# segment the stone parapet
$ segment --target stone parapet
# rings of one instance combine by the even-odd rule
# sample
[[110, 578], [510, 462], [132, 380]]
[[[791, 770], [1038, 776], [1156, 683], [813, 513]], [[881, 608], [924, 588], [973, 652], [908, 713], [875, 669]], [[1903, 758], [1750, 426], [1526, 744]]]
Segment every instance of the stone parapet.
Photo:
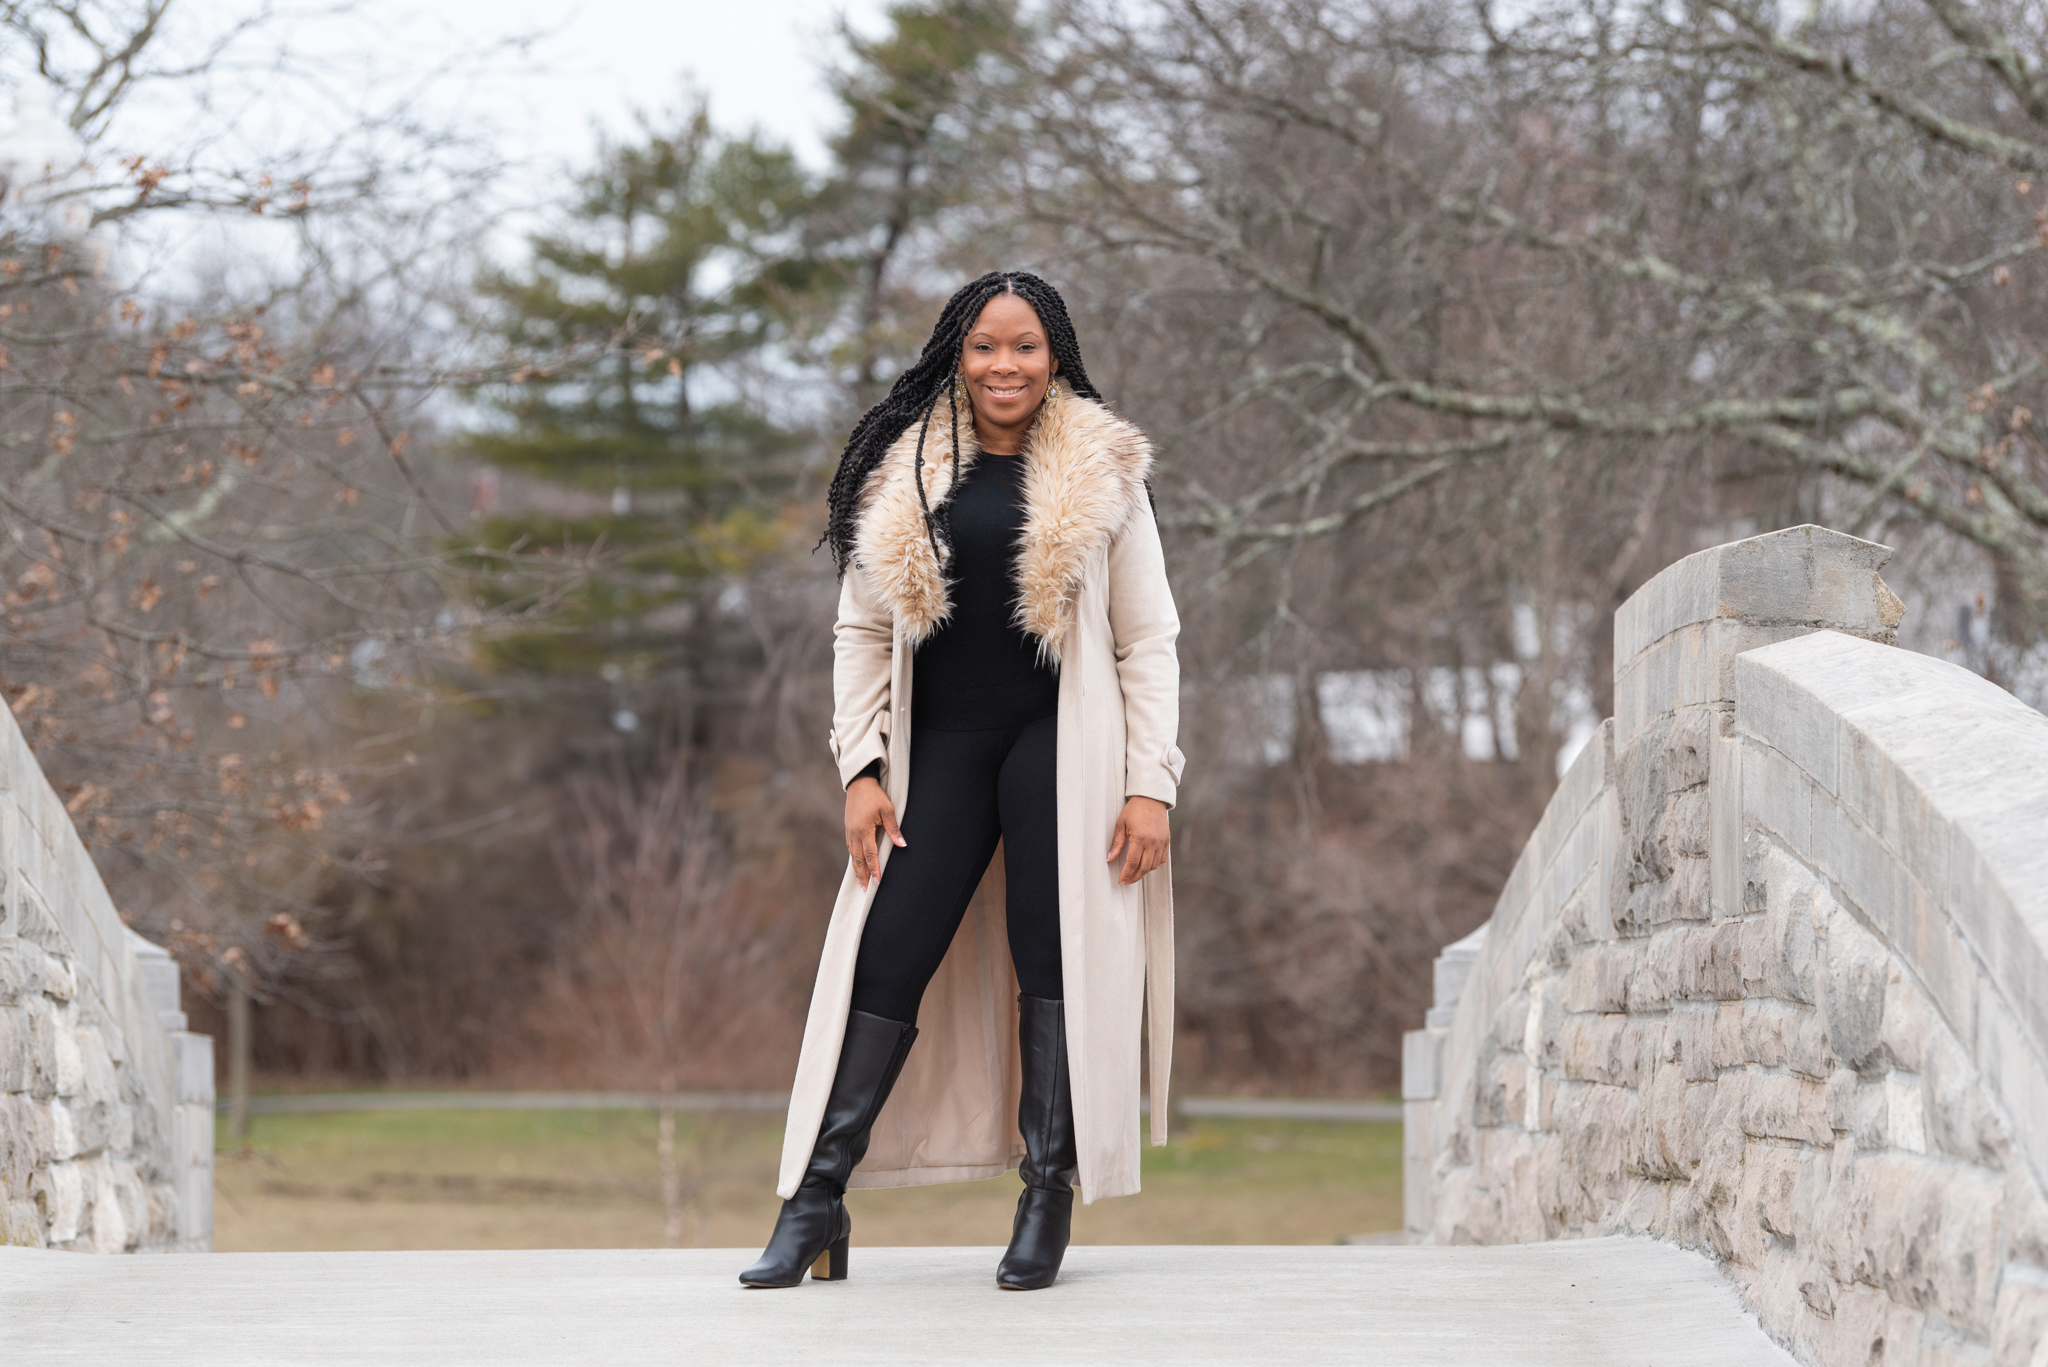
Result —
[[1720, 1259], [1770, 1332], [1810, 1363], [2033, 1361], [2048, 1323], [2048, 719], [1964, 670], [1889, 647], [1898, 603], [1877, 577], [1887, 550], [1816, 528], [1800, 528], [1690, 556], [1644, 587], [1616, 616], [1616, 715], [1595, 774], [1568, 776], [1504, 891], [1454, 1003], [1440, 1000], [1405, 1052], [1409, 1233], [1443, 1243], [1525, 1242], [1623, 1232], [1661, 1237]]
[[141, 939], [123, 924], [61, 801], [48, 784], [11, 715], [0, 709], [0, 1243], [97, 1252], [208, 1248], [211, 1242], [212, 1112], [211, 1040], [185, 1030], [175, 965], [162, 949]]

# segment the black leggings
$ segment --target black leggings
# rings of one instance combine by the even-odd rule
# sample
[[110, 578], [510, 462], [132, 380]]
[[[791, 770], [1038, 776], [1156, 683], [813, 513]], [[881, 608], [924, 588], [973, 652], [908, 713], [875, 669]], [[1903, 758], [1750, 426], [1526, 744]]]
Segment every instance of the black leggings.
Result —
[[909, 802], [900, 827], [907, 845], [893, 849], [867, 918], [857, 959], [851, 1005], [854, 1010], [913, 1024], [924, 992], [943, 959], [1000, 839], [1004, 845], [1008, 942], [1022, 993], [1046, 999], [1062, 999], [1056, 820], [1056, 715], [1019, 725], [979, 731], [916, 730], [913, 737]]

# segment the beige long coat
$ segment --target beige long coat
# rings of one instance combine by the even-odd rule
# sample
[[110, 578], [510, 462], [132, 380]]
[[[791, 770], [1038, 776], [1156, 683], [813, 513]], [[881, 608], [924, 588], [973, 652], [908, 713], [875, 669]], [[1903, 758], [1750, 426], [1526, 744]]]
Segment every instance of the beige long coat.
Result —
[[[1171, 868], [1163, 866], [1132, 887], [1120, 887], [1106, 855], [1121, 806], [1131, 794], [1173, 803], [1183, 763], [1177, 744], [1179, 626], [1145, 483], [1152, 455], [1144, 435], [1099, 404], [1063, 394], [1042, 410], [1025, 443], [1025, 523], [1016, 563], [1020, 622], [1060, 666], [1056, 783], [1061, 935], [1071, 1080], [1083, 1201], [1138, 1192], [1142, 1014], [1149, 1029], [1152, 1142], [1163, 1145], [1173, 1020]], [[851, 1185], [892, 1186], [993, 1177], [1018, 1164], [1025, 1151], [1016, 1121], [1019, 1084], [1014, 971], [1008, 954], [1000, 858], [993, 863], [922, 1003], [918, 1038]], [[868, 481], [835, 631], [833, 751], [843, 783], [877, 759], [900, 818], [917, 798], [909, 789], [912, 653], [951, 610], [913, 484], [915, 425], [886, 454]], [[859, 942], [877, 881], [863, 891], [848, 868], [831, 915], [793, 1090], [778, 1190], [793, 1196], [813, 1148], [843, 1039]], [[942, 507], [957, 479], [943, 400], [924, 442], [924, 485], [930, 506]], [[963, 404], [957, 416], [963, 470], [976, 456], [970, 416]]]

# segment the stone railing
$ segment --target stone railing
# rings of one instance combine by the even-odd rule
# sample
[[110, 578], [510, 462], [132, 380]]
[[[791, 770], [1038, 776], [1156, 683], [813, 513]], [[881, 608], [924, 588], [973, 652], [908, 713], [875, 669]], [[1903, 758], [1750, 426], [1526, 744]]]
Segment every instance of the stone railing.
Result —
[[1564, 778], [1484, 929], [1444, 951], [1428, 1025], [1405, 1038], [1407, 1226], [1413, 1238], [1446, 1243], [1525, 1242], [1622, 1232], [1650, 1235], [1720, 1258], [1767, 1329], [1810, 1363], [2034, 1361], [2048, 1330], [2048, 720], [1975, 674], [1889, 645], [1901, 607], [1878, 577], [1886, 548], [1806, 526], [1708, 550], [1669, 567], [1616, 614], [1616, 713]]
[[0, 1243], [94, 1252], [202, 1250], [211, 1247], [214, 1095], [211, 1039], [185, 1030], [176, 965], [165, 951], [131, 932], [119, 918], [89, 854], [10, 714], [0, 707]]

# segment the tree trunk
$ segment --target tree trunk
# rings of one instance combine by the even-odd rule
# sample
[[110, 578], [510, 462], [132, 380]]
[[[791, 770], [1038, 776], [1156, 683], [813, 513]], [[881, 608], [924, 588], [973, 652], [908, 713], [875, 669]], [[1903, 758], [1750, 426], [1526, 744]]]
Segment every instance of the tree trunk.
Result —
[[229, 976], [228, 1021], [230, 1131], [237, 1140], [246, 1140], [249, 1132], [249, 1080], [251, 1049], [251, 1006], [247, 987], [237, 974]]
[[659, 1106], [657, 1150], [659, 1177], [665, 1212], [664, 1234], [666, 1247], [674, 1248], [682, 1246], [683, 1220], [682, 1184], [675, 1139], [676, 1100], [673, 1089], [663, 1089]]

